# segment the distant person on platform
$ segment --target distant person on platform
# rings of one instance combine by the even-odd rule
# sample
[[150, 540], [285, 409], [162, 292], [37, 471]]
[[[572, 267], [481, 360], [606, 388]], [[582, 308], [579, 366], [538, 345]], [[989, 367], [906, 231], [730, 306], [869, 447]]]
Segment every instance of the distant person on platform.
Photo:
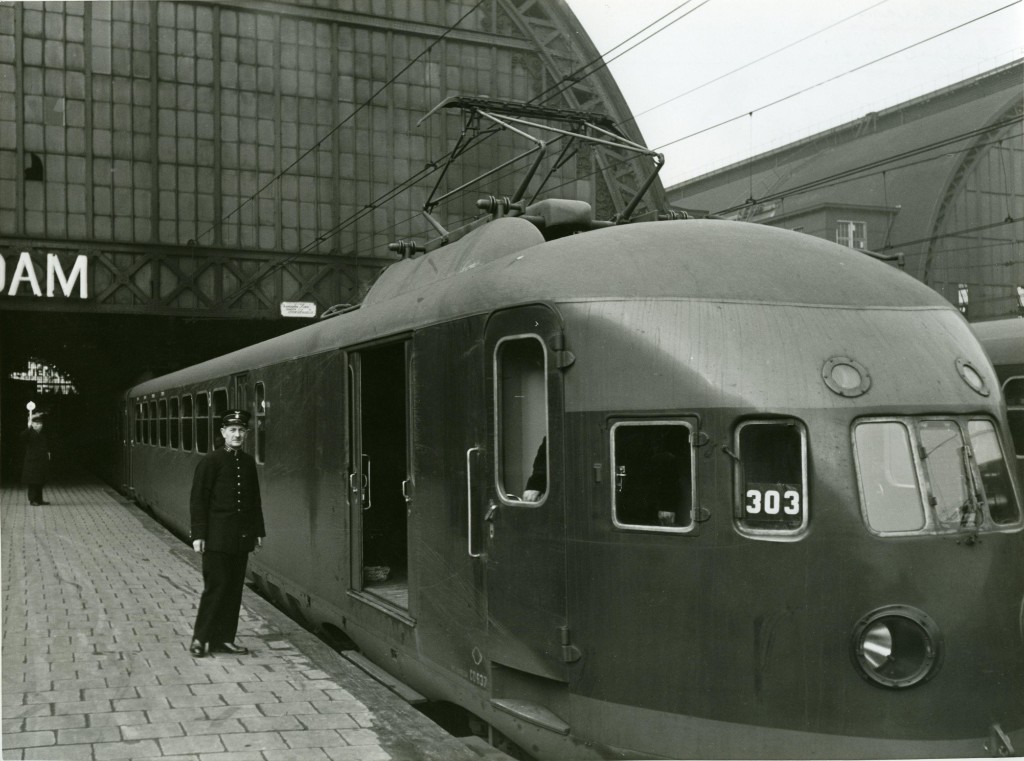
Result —
[[242, 449], [248, 433], [249, 412], [232, 410], [223, 414], [221, 432], [225, 445], [203, 457], [195, 470], [190, 499], [191, 535], [194, 551], [201, 553], [204, 587], [199, 605], [190, 652], [194, 657], [203, 657], [209, 653], [247, 654], [248, 649], [235, 643], [248, 555], [261, 547], [265, 531], [258, 477], [254, 458]]
[[47, 479], [51, 457], [46, 435], [43, 431], [43, 413], [34, 413], [29, 412], [28, 428], [21, 435], [24, 451], [24, 458], [22, 474], [22, 482], [27, 488], [29, 502], [31, 506], [50, 505], [43, 498], [43, 486]]

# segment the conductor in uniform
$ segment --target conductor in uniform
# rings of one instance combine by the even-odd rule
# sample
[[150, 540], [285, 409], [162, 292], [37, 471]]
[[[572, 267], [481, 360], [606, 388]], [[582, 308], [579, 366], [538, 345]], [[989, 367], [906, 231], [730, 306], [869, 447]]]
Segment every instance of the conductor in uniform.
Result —
[[191, 536], [194, 550], [202, 554], [203, 590], [195, 623], [190, 652], [195, 658], [218, 652], [238, 655], [247, 653], [248, 649], [235, 643], [247, 562], [249, 553], [261, 547], [265, 532], [258, 478], [254, 457], [242, 450], [248, 433], [249, 412], [231, 409], [223, 415], [221, 429], [224, 445], [206, 455], [195, 469], [190, 500]]
[[24, 448], [24, 457], [22, 475], [22, 482], [27, 488], [29, 501], [32, 506], [48, 505], [51, 503], [43, 499], [43, 488], [48, 472], [51, 456], [46, 436], [43, 430], [43, 413], [34, 414], [30, 412], [29, 417], [28, 428], [20, 434]]

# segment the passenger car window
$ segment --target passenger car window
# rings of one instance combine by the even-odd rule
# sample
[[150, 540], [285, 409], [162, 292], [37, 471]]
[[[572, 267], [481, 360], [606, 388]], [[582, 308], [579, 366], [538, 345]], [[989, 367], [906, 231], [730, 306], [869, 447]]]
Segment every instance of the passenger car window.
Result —
[[207, 392], [200, 392], [196, 394], [196, 448], [199, 453], [205, 453], [209, 451], [210, 430], [209, 415], [209, 396]]
[[537, 336], [517, 336], [500, 340], [495, 349], [495, 377], [497, 449], [497, 491], [508, 502], [535, 503], [541, 502], [547, 490], [548, 458], [547, 447], [548, 411], [545, 346]]
[[692, 427], [685, 421], [630, 421], [615, 423], [611, 429], [612, 506], [613, 524], [619, 528], [677, 532], [688, 532], [694, 525], [693, 506], [695, 502], [694, 457], [690, 442]]
[[212, 419], [211, 430], [213, 441], [213, 449], [219, 448], [224, 445], [224, 441], [220, 434], [221, 423], [221, 419], [228, 409], [228, 397], [226, 389], [214, 389], [212, 396]]
[[794, 420], [772, 420], [768, 421], [747, 421], [737, 428], [737, 451], [740, 503], [738, 507], [738, 527], [743, 532], [768, 538], [791, 536], [801, 531], [808, 521], [805, 432], [802, 425]]
[[170, 426], [169, 433], [169, 443], [170, 447], [176, 449], [179, 447], [180, 432], [180, 409], [178, 397], [172, 397], [169, 401], [169, 422]]
[[155, 400], [148, 401], [149, 433], [149, 443], [155, 445], [159, 445], [159, 420], [157, 404]]
[[266, 399], [265, 386], [263, 382], [257, 382], [255, 386], [255, 392], [256, 396], [255, 403], [256, 416], [255, 427], [255, 447], [256, 449], [255, 458], [258, 463], [264, 463], [266, 454], [267, 412], [267, 404]]
[[168, 404], [166, 399], [160, 399], [157, 404], [158, 410], [159, 446], [166, 447], [168, 443]]
[[192, 397], [190, 394], [182, 397], [182, 433], [181, 448], [185, 451], [192, 451], [193, 447], [193, 404]]

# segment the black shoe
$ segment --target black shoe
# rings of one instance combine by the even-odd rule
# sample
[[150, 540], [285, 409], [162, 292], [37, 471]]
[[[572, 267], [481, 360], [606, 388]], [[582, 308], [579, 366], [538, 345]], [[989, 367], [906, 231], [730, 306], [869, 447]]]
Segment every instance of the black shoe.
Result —
[[194, 639], [189, 649], [190, 654], [198, 658], [204, 657], [209, 653], [209, 648], [207, 644]]
[[235, 655], [243, 655], [249, 653], [249, 648], [231, 643], [220, 643], [218, 644], [211, 645], [210, 652], [215, 653], [225, 653]]
[[33, 501], [29, 503], [32, 506], [39, 506], [43, 503]]

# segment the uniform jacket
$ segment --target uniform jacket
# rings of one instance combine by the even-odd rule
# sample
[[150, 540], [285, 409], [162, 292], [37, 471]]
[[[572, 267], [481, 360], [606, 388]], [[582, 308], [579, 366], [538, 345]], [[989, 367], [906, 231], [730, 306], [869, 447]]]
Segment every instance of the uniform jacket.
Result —
[[191, 537], [193, 541], [200, 539], [206, 540], [206, 550], [238, 553], [253, 551], [257, 537], [265, 537], [265, 531], [257, 471], [253, 457], [243, 451], [232, 452], [222, 447], [204, 456], [195, 469], [190, 499]]
[[22, 484], [40, 484], [45, 483], [48, 473], [50, 456], [45, 432], [28, 428], [20, 434], [24, 447], [24, 458], [22, 474]]

